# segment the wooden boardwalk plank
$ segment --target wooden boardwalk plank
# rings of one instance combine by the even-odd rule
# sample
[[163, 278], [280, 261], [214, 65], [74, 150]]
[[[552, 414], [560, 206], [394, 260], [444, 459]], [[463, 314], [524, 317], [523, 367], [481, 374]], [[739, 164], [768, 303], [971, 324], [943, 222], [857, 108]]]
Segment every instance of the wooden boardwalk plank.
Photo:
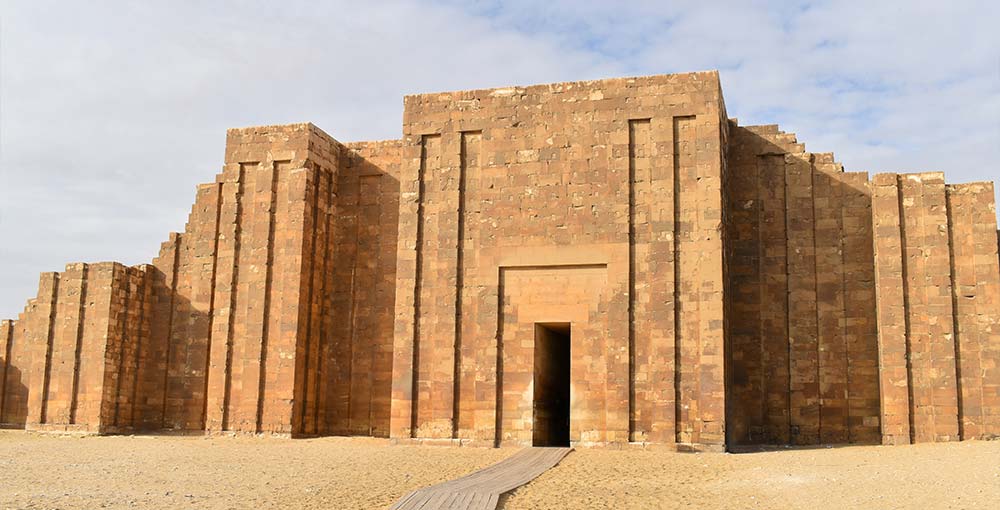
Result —
[[413, 500], [417, 493], [417, 491], [412, 491], [406, 495], [391, 507], [391, 510], [401, 510], [405, 509], [409, 507], [409, 502]]
[[502, 494], [513, 490], [529, 482], [557, 464], [570, 452], [571, 448], [526, 448], [500, 462], [465, 476], [413, 491], [402, 498], [390, 508], [394, 510], [495, 510]]
[[470, 504], [471, 504], [476, 493], [470, 491], [466, 491], [454, 502], [451, 508], [453, 510], [459, 510], [469, 508]]
[[483, 494], [479, 493], [474, 493], [474, 496], [467, 509], [477, 509], [484, 508], [487, 501], [487, 499]]

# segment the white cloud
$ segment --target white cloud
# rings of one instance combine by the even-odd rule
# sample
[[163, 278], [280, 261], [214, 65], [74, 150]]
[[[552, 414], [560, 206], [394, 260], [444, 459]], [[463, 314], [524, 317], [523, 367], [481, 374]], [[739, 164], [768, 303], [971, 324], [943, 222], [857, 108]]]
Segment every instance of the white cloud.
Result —
[[311, 121], [342, 141], [399, 137], [403, 94], [422, 92], [720, 68], [729, 112], [743, 123], [779, 123], [815, 151], [834, 151], [850, 170], [888, 171], [932, 169], [947, 171], [951, 181], [995, 179], [1000, 152], [1000, 38], [994, 34], [1000, 6], [981, 2], [712, 2], [537, 2], [531, 1], [422, 3], [406, 0], [387, 2], [117, 2], [55, 3], [27, 0], [0, 4], [0, 298], [0, 317], [14, 317], [35, 290], [38, 272], [61, 269], [67, 261], [119, 260], [131, 264], [151, 260], [169, 231], [182, 229], [197, 183], [210, 181], [222, 162], [225, 128], [236, 126]]

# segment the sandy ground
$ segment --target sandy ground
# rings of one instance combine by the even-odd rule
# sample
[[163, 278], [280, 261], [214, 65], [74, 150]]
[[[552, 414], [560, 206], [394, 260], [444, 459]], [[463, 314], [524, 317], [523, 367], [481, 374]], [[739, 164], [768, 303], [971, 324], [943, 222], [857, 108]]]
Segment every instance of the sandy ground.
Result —
[[[0, 430], [0, 509], [129, 508], [253, 509], [286, 508], [363, 509], [386, 507], [411, 489], [463, 475], [507, 457], [513, 450], [416, 446], [389, 446], [386, 441], [358, 438], [327, 438], [308, 440], [237, 437], [63, 437]], [[504, 509], [779, 508], [827, 509], [854, 508], [1000, 508], [1000, 441], [888, 447], [849, 447], [739, 454], [692, 454], [645, 451], [578, 450], [570, 454], [561, 464], [503, 500]]]
[[387, 441], [363, 438], [288, 439], [244, 437], [91, 437], [49, 436], [13, 431], [0, 431], [0, 509], [25, 509], [168, 508], [221, 510], [226, 509], [364, 509], [385, 508], [413, 489], [454, 478], [489, 465], [515, 453], [511, 450], [406, 446], [389, 446]]
[[1000, 441], [886, 447], [864, 446], [735, 454], [702, 454], [660, 453], [648, 451], [620, 451], [578, 450], [570, 454], [562, 463], [506, 498], [504, 510], [583, 508], [669, 509], [680, 508], [744, 509], [748, 508], [789, 509], [994, 509], [1000, 508]]

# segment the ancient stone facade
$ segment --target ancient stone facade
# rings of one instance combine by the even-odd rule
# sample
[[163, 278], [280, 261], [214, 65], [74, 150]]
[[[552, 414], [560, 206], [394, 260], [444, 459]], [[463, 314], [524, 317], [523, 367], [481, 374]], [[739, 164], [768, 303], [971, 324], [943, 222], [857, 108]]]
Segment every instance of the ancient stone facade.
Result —
[[38, 294], [15, 321], [0, 322], [0, 424], [37, 430], [109, 433], [128, 431], [388, 436], [396, 440], [493, 446], [538, 444], [691, 446], [712, 449], [758, 444], [901, 443], [1000, 436], [1000, 263], [992, 183], [946, 185], [941, 174], [879, 175], [844, 171], [831, 154], [814, 154], [775, 126], [742, 126], [727, 117], [718, 73], [708, 72], [406, 96], [401, 140], [341, 144], [310, 124], [233, 129], [228, 132], [225, 166], [213, 183], [200, 186], [185, 231], [171, 235], [152, 264], [128, 268], [116, 263], [72, 264], [62, 273], [43, 273]]

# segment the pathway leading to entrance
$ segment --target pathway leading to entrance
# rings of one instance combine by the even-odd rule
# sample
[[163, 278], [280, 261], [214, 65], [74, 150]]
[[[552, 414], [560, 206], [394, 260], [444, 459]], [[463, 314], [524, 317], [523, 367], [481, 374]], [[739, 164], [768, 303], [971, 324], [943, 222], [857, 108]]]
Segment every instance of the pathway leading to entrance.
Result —
[[504, 460], [493, 465], [460, 478], [413, 491], [392, 506], [390, 510], [492, 510], [496, 509], [500, 496], [529, 482], [557, 464], [573, 449], [569, 448], [549, 448], [533, 447], [524, 449]]

